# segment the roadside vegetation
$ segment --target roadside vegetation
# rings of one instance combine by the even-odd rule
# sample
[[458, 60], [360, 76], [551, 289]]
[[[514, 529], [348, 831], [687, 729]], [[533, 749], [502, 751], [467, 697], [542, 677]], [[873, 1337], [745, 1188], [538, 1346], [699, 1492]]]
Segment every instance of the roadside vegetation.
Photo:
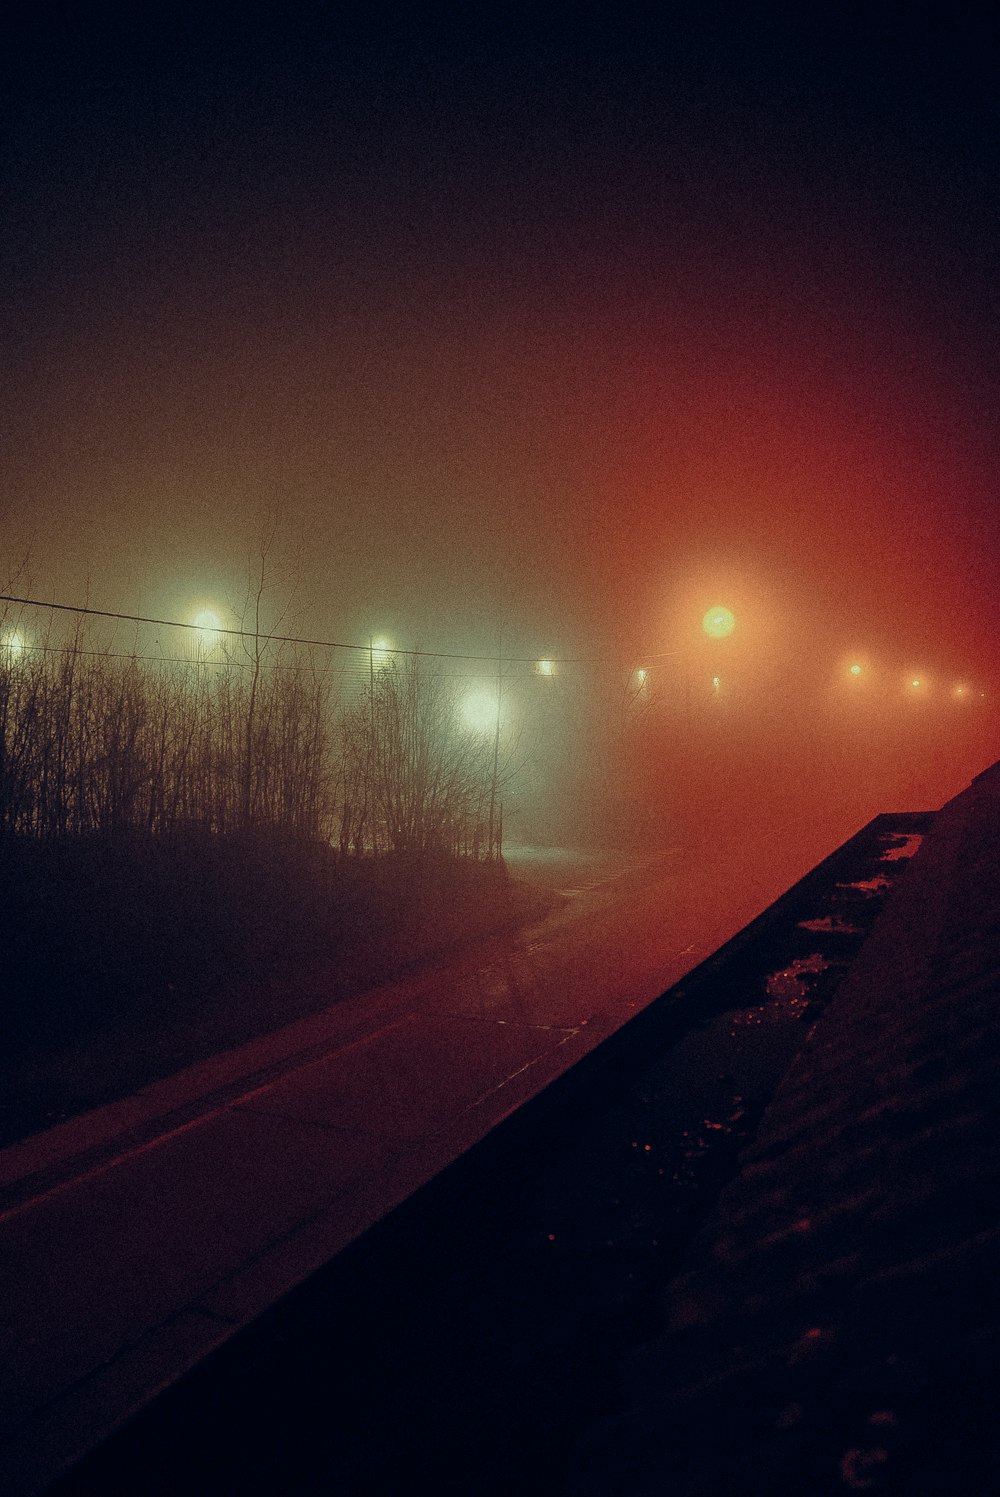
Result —
[[501, 861], [504, 764], [492, 736], [464, 728], [449, 684], [413, 660], [371, 668], [352, 680], [318, 668], [306, 654], [270, 651], [251, 637], [247, 649], [202, 651], [191, 661], [154, 661], [97, 647], [81, 632], [59, 645], [25, 647], [11, 627], [0, 628], [0, 947], [5, 975], [5, 1062], [111, 1035], [139, 1050], [166, 1046], [173, 1059], [188, 1054], [178, 1028], [188, 1023], [222, 1046], [294, 1017], [302, 1007], [292, 980], [276, 1000], [274, 979], [304, 965], [326, 964], [330, 975], [306, 1003], [386, 976], [420, 954], [516, 916], [519, 901]]

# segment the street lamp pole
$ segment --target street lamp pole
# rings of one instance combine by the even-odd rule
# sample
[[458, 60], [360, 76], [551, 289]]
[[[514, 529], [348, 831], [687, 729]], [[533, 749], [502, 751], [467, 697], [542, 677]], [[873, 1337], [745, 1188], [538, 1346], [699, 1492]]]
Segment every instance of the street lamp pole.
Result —
[[494, 732], [493, 759], [491, 781], [488, 825], [489, 839], [489, 859], [493, 861], [496, 794], [497, 789], [500, 733], [500, 716], [502, 700], [502, 631], [498, 640], [497, 679], [496, 714]]

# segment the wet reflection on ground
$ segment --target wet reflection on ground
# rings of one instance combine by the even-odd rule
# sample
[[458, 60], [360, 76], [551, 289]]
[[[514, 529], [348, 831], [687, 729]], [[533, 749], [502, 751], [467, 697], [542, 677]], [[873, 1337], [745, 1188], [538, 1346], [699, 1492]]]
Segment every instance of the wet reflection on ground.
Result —
[[893, 834], [880, 839], [884, 842], [891, 844], [887, 851], [882, 854], [881, 862], [889, 862], [907, 859], [915, 855], [924, 839], [924, 834], [916, 833], [914, 834]]
[[816, 933], [825, 933], [849, 935], [857, 935], [862, 933], [862, 927], [838, 915], [830, 915], [821, 917], [799, 921], [798, 928]]
[[796, 959], [786, 967], [767, 976], [765, 980], [765, 989], [769, 999], [796, 1000], [804, 998], [809, 990], [809, 984], [802, 979], [807, 976], [813, 976], [828, 969], [833, 963], [818, 952]]
[[839, 883], [835, 886], [839, 890], [855, 890], [864, 895], [876, 894], [887, 890], [891, 884], [891, 880], [883, 876], [873, 876], [873, 877], [848, 883]]
[[675, 850], [639, 860], [606, 855], [543, 856], [540, 850], [520, 849], [511, 873], [553, 889], [559, 902], [540, 922], [477, 944], [466, 957], [459, 953], [437, 972], [424, 1009], [430, 1013], [545, 1028], [578, 1029], [600, 1013], [623, 1021], [666, 988], [718, 943], [711, 915], [692, 917]]

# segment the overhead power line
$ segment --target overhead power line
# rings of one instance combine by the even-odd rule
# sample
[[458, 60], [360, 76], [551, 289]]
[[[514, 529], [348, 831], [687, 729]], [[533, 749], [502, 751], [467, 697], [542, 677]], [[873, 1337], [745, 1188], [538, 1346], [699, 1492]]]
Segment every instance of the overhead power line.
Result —
[[[350, 643], [327, 638], [287, 635], [214, 624], [199, 623], [5, 594], [0, 594], [0, 603], [46, 611], [59, 612], [120, 622], [183, 630], [270, 645], [288, 645], [352, 653], [363, 658], [344, 667], [348, 674], [360, 676], [369, 672], [369, 666], [364, 657], [376, 655], [439, 661], [462, 662], [488, 667], [488, 673], [494, 676], [498, 666], [498, 654], [476, 654], [400, 647], [374, 640], [363, 643]], [[629, 661], [621, 656], [559, 656], [541, 652], [537, 655], [503, 656], [503, 667], [530, 666], [537, 669], [544, 660], [556, 667], [592, 665], [610, 666], [632, 672], [640, 665], [644, 668], [663, 661], [679, 659], [683, 652], [676, 650], [636, 652]], [[190, 660], [161, 653], [155, 656], [133, 651], [119, 657], [165, 664], [187, 664], [205, 666], [242, 665], [230, 655], [224, 663], [206, 656]], [[50, 647], [25, 643], [22, 647], [32, 653], [59, 653]], [[457, 672], [468, 679], [487, 672], [473, 673]], [[80, 652], [107, 655], [107, 650]]]
[[[279, 644], [369, 653], [374, 649], [380, 654], [417, 658], [495, 663], [498, 654], [475, 654], [404, 648], [370, 642], [362, 644], [337, 641], [329, 639], [275, 634], [212, 624], [210, 632], [215, 635]], [[169, 628], [191, 630], [202, 634], [209, 632], [203, 624], [93, 608], [86, 606], [0, 594], [0, 603], [71, 613], [83, 616]], [[613, 663], [608, 657], [565, 657], [546, 655], [546, 659], [559, 666], [567, 665]], [[536, 664], [541, 656], [504, 656], [506, 664]], [[678, 652], [672, 651], [646, 652], [641, 658], [648, 661], [674, 657]]]

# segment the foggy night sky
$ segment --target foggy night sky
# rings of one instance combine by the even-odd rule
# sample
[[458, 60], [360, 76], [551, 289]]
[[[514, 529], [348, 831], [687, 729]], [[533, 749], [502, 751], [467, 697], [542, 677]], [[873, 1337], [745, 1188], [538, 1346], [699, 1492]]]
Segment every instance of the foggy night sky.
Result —
[[537, 18], [292, 6], [288, 12], [59, 14], [39, 5], [16, 22], [4, 49], [3, 544], [11, 564], [30, 546], [34, 595], [179, 617], [204, 598], [235, 599], [258, 517], [280, 502], [284, 578], [298, 577], [293, 621], [309, 632], [365, 640], [373, 630], [432, 649], [492, 649], [502, 599], [511, 649], [571, 655], [611, 647], [630, 655], [672, 647], [680, 598], [763, 597], [783, 651], [824, 664], [854, 647], [998, 682], [996, 249], [998, 209], [995, 37], [963, 7], [841, 7], [833, 14], [663, 6], [654, 20], [611, 6]]

